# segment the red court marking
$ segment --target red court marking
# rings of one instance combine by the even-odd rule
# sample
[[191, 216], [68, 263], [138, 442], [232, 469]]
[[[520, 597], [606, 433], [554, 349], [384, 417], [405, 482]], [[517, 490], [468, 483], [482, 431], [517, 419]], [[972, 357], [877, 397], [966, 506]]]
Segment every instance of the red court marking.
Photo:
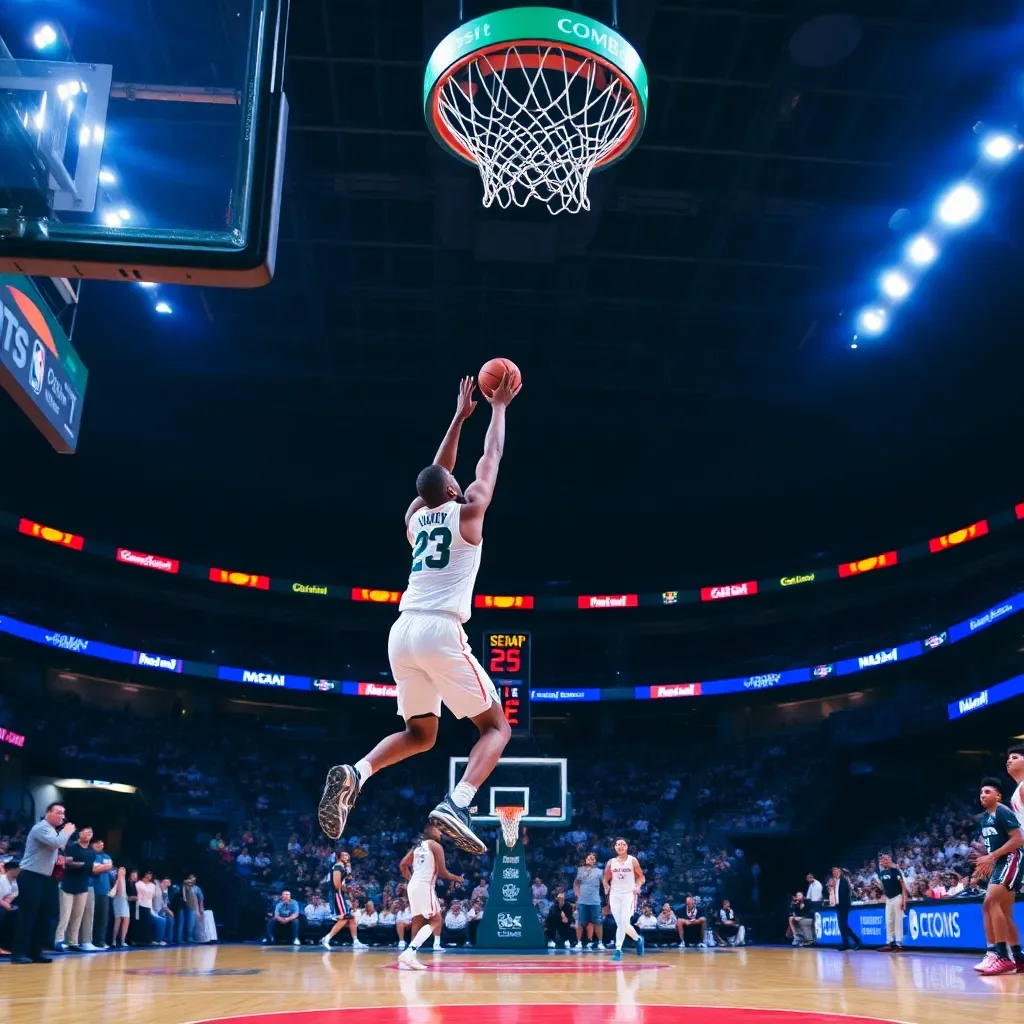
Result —
[[[346, 1024], [408, 1024], [413, 1017], [423, 1013], [434, 1014], [446, 1024], [479, 1024], [482, 1015], [492, 1019], [496, 1016], [502, 1024], [564, 1024], [573, 1008], [585, 1010], [586, 1024], [614, 1024], [621, 1020], [621, 1008], [615, 1004], [496, 1004], [434, 1006], [423, 1002], [415, 1007], [363, 1008], [342, 1007], [318, 1010], [294, 1011], [216, 1018], [194, 1024], [337, 1024], [342, 1018]], [[896, 1024], [882, 1019], [835, 1014], [784, 1010], [668, 1005], [645, 1005], [640, 1003], [635, 1006], [636, 1021], [645, 1024]]]

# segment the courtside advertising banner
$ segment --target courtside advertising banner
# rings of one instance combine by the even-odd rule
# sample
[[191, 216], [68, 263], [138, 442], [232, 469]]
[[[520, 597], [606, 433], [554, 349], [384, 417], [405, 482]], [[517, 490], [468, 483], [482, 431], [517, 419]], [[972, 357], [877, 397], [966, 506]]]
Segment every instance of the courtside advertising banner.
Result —
[[[908, 948], [982, 950], [986, 946], [982, 915], [982, 900], [973, 898], [909, 903], [903, 919], [903, 944]], [[865, 946], [878, 946], [886, 944], [885, 904], [872, 904], [867, 906], [855, 906], [850, 909], [849, 925]], [[841, 941], [836, 910], [824, 908], [814, 913], [815, 940], [821, 946], [839, 946]]]

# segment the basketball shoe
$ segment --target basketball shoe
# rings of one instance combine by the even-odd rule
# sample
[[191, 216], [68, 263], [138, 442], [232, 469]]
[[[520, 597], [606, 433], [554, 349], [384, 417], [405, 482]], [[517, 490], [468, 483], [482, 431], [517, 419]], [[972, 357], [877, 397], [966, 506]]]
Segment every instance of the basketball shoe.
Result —
[[994, 950], [989, 949], [978, 963], [974, 965], [974, 970], [980, 973], [998, 958]]
[[1018, 968], [1012, 959], [1005, 959], [997, 957], [987, 966], [980, 971], [982, 976], [989, 976], [1016, 973]]
[[410, 947], [401, 953], [398, 959], [399, 969], [410, 970], [427, 970], [426, 965], [419, 961], [414, 948]]
[[479, 856], [487, 852], [487, 847], [473, 831], [470, 825], [470, 819], [467, 811], [456, 806], [449, 795], [430, 812], [429, 819], [440, 831], [451, 839], [458, 848], [468, 853]]
[[349, 815], [358, 800], [360, 786], [359, 777], [352, 766], [346, 764], [333, 767], [328, 773], [318, 808], [318, 818], [321, 829], [332, 840], [338, 840], [343, 833]]

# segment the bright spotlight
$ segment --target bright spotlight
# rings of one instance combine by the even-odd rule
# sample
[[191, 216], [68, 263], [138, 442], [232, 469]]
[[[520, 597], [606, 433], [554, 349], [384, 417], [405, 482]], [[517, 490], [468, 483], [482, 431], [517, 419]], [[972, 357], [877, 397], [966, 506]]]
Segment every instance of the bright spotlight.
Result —
[[858, 346], [856, 342], [852, 343], [851, 342], [850, 348], [854, 350], [855, 350], [859, 347]]
[[81, 91], [81, 84], [77, 81], [70, 81], [67, 85], [68, 94], [73, 97], [78, 95]]
[[155, 305], [155, 311], [160, 314], [166, 315], [172, 313], [172, 308], [168, 303], [161, 301]]
[[146, 289], [151, 289], [157, 287], [157, 284], [153, 282], [139, 282], [139, 287]]
[[922, 266], [930, 264], [938, 255], [937, 248], [930, 238], [924, 235], [918, 235], [908, 246], [907, 253], [910, 260], [916, 264]]
[[112, 211], [103, 215], [103, 222], [106, 226], [114, 228], [121, 226], [121, 219], [117, 213]]
[[98, 179], [101, 184], [108, 185], [115, 185], [117, 181], [116, 177], [111, 171], [104, 169], [99, 172]]
[[957, 226], [962, 225], [973, 219], [979, 212], [981, 204], [981, 197], [977, 190], [968, 184], [962, 184], [955, 187], [944, 196], [939, 205], [938, 213], [941, 220], [948, 224]]
[[127, 221], [131, 219], [131, 211], [126, 208], [121, 208], [116, 212], [121, 221]]
[[879, 334], [885, 329], [886, 323], [886, 313], [884, 309], [873, 307], [861, 311], [858, 318], [858, 325], [861, 331], [867, 334]]
[[983, 144], [983, 151], [986, 157], [994, 161], [1003, 161], [1013, 154], [1016, 149], [1015, 141], [1007, 134], [994, 134], [987, 136]]
[[58, 38], [57, 33], [53, 27], [48, 24], [44, 24], [37, 29], [33, 34], [32, 39], [37, 50], [44, 50], [56, 43]]
[[89, 126], [82, 126], [79, 133], [79, 146], [85, 146], [89, 145], [92, 138], [92, 135]]
[[881, 286], [883, 291], [890, 297], [894, 299], [902, 299], [910, 292], [910, 283], [904, 274], [895, 270], [891, 270], [882, 275], [881, 281]]

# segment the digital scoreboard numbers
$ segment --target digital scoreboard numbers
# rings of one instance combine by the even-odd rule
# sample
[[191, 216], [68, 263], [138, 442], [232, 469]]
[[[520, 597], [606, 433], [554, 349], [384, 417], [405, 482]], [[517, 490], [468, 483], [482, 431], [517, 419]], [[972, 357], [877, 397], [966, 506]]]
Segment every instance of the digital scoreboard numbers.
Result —
[[530, 731], [531, 635], [525, 632], [501, 632], [489, 631], [484, 634], [483, 648], [485, 668], [495, 685], [501, 699], [503, 712], [514, 736], [528, 735]]

